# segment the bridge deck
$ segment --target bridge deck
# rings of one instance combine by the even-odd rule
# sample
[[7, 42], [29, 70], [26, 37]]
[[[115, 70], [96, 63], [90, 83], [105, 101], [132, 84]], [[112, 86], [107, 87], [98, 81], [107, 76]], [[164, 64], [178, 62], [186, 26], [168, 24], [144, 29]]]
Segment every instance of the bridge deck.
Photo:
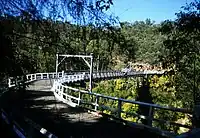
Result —
[[146, 130], [137, 129], [132, 127], [123, 125], [122, 123], [118, 123], [114, 121], [112, 121], [106, 117], [99, 117], [92, 114], [81, 108], [72, 108], [65, 104], [58, 102], [55, 98], [52, 92], [49, 91], [50, 87], [50, 81], [39, 81], [41, 82], [36, 82], [28, 88], [26, 97], [20, 112], [51, 132], [60, 138], [69, 137], [85, 137], [100, 138], [100, 137], [104, 138], [109, 137], [144, 137], [148, 136], [151, 137], [162, 137], [155, 134], [151, 133]]
[[[19, 116], [25, 116], [29, 118], [41, 126], [60, 138], [77, 137], [86, 138], [90, 137], [93, 138], [97, 138], [126, 137], [124, 138], [133, 137], [152, 137], [156, 138], [161, 137], [156, 134], [152, 133], [147, 130], [145, 130], [123, 125], [122, 123], [118, 123], [109, 119], [108, 117], [98, 117], [94, 115], [89, 113], [85, 110], [81, 108], [72, 108], [64, 104], [57, 101], [54, 97], [53, 93], [49, 91], [51, 87], [50, 82], [42, 80], [43, 81], [37, 81], [27, 89], [26, 94], [23, 101], [21, 98], [21, 96], [14, 92], [7, 93], [4, 97], [2, 97], [1, 103], [7, 111], [12, 111], [14, 120], [16, 120], [25, 131], [27, 126], [24, 120]], [[39, 137], [38, 134], [35, 134], [35, 137]]]

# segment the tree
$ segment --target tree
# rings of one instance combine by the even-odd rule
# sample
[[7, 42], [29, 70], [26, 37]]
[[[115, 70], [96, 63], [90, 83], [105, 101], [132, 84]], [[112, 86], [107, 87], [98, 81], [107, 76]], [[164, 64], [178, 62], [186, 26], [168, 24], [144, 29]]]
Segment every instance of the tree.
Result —
[[159, 26], [154, 24], [154, 22], [149, 19], [146, 19], [146, 21], [137, 21], [133, 23], [121, 23], [122, 32], [126, 39], [128, 43], [122, 50], [126, 49], [127, 50], [129, 51], [128, 54], [133, 56], [132, 60], [135, 59], [136, 61], [153, 64], [157, 64], [161, 61], [159, 61], [159, 56], [163, 54], [162, 51], [162, 47], [163, 35], [160, 34], [158, 28], [160, 27]]
[[199, 40], [200, 34], [199, 25], [200, 16], [199, 5], [200, 1], [195, 1], [183, 7], [183, 11], [180, 12], [176, 14], [178, 18], [174, 21], [166, 21], [162, 23], [161, 31], [167, 36], [165, 42], [164, 40], [164, 45], [166, 49], [166, 53], [164, 58], [166, 63], [172, 67], [175, 67], [177, 80], [176, 82], [177, 84], [177, 91], [179, 91], [179, 96], [183, 98], [186, 102], [185, 106], [188, 107], [192, 107], [193, 103], [199, 101], [199, 97], [197, 96], [199, 92], [199, 84], [198, 82], [200, 73], [199, 70], [200, 66], [199, 65], [200, 62], [199, 57], [199, 51], [200, 47]]
[[[9, 41], [11, 49], [7, 50], [13, 54], [12, 62], [17, 57], [15, 64], [19, 64], [24, 73], [40, 71], [51, 71], [54, 66], [54, 62], [55, 54], [58, 52], [77, 53], [74, 51], [81, 51], [80, 47], [76, 48], [81, 43], [78, 41], [82, 41], [83, 45], [83, 50], [86, 54], [87, 38], [88, 32], [83, 25], [92, 24], [97, 26], [101, 26], [105, 24], [109, 24], [114, 21], [110, 21], [104, 13], [112, 4], [112, 0], [108, 0], [90, 1], [86, 0], [82, 1], [66, 0], [68, 1], [48, 0], [44, 1], [38, 0], [34, 1], [30, 0], [14, 0], [10, 1], [4, 0], [0, 0], [0, 10], [1, 22], [5, 28], [2, 33], [6, 33], [7, 41]], [[74, 22], [78, 24], [73, 26], [66, 21], [68, 20], [66, 15], [70, 15]], [[74, 35], [77, 35], [78, 31], [80, 37], [75, 37], [75, 40], [73, 41]], [[13, 24], [10, 28], [8, 24], [3, 24], [7, 22]], [[4, 47], [6, 47], [8, 43], [4, 43]], [[2, 63], [6, 61], [2, 58]], [[42, 60], [38, 61], [38, 59], [46, 59], [41, 61]], [[16, 72], [16, 75], [20, 75], [20, 74]], [[22, 69], [29, 67], [29, 69]], [[63, 32], [64, 29], [67, 32]], [[66, 34], [69, 32], [69, 35]], [[65, 40], [69, 40], [66, 42]]]

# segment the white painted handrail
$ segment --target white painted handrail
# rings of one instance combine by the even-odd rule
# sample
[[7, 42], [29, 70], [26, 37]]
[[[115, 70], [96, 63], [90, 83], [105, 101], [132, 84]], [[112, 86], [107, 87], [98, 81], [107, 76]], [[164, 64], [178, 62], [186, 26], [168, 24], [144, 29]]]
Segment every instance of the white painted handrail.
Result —
[[[115, 112], [117, 115], [117, 117], [121, 119], [121, 114], [124, 113], [128, 115], [132, 115], [143, 119], [147, 119], [149, 123], [147, 124], [150, 126], [152, 125], [152, 121], [156, 121], [160, 123], [169, 123], [176, 126], [187, 128], [191, 128], [192, 127], [187, 125], [160, 119], [154, 118], [153, 114], [154, 110], [154, 109], [161, 110], [165, 110], [187, 114], [192, 115], [192, 111], [191, 109], [181, 108], [177, 108], [165, 106], [160, 106], [160, 105], [141, 102], [133, 100], [129, 100], [115, 97], [108, 96], [92, 92], [81, 90], [64, 85], [65, 82], [74, 82], [78, 80], [88, 79], [88, 75], [80, 74], [79, 72], [79, 75], [65, 75], [64, 77], [54, 81], [54, 85], [52, 89], [56, 98], [61, 101], [73, 107], [79, 106], [82, 104], [89, 104], [94, 106], [94, 110], [97, 111], [101, 106], [101, 108]], [[122, 110], [122, 106], [126, 103], [129, 103], [135, 105], [141, 106], [145, 106], [149, 108], [149, 114], [148, 116], [140, 115], [139, 114], [126, 112]], [[125, 73], [119, 72], [105, 73], [100, 72], [102, 73], [97, 73], [93, 74], [93, 77], [98, 79], [99, 78], [119, 77], [123, 77]], [[117, 107], [114, 109], [110, 107], [104, 105], [100, 105], [99, 100], [100, 102], [99, 98], [104, 99], [115, 101], [118, 103]], [[142, 76], [146, 75], [163, 74], [164, 72], [150, 72], [145, 71], [147, 72], [130, 72], [125, 75], [130, 76]], [[84, 101], [82, 98], [83, 95], [88, 95], [92, 96], [95, 100], [95, 102], [89, 101]]]
[[[73, 107], [79, 106], [82, 104], [90, 104], [94, 106], [94, 110], [97, 111], [100, 107], [109, 110], [111, 110], [117, 113], [117, 117], [121, 119], [121, 114], [124, 113], [128, 115], [129, 113], [122, 110], [122, 107], [124, 103], [128, 103], [136, 105], [140, 105], [149, 107], [149, 116], [145, 116], [136, 114], [131, 114], [134, 116], [148, 120], [148, 122], [154, 121], [163, 122], [167, 122], [167, 120], [161, 120], [157, 119], [152, 116], [153, 110], [154, 109], [167, 110], [177, 112], [181, 112], [187, 114], [191, 114], [192, 112], [190, 109], [178, 108], [160, 106], [160, 105], [146, 103], [137, 101], [124, 99], [115, 97], [108, 96], [92, 92], [81, 90], [64, 85], [65, 83], [74, 82], [85, 80], [89, 80], [89, 74], [86, 72], [82, 72], [74, 73], [73, 75], [69, 75], [63, 72], [58, 72], [58, 78], [56, 74], [57, 73], [54, 72], [50, 73], [43, 73], [27, 74], [26, 77], [26, 82], [24, 83], [29, 83], [34, 81], [48, 79], [56, 79], [51, 90], [53, 91], [56, 98], [61, 101]], [[93, 74], [93, 78], [96, 79], [106, 78], [129, 77], [133, 77], [151, 75], [162, 75], [164, 72], [147, 71], [143, 72], [140, 71], [136, 72], [128, 72], [126, 73], [113, 71], [115, 72], [94, 72]], [[99, 98], [104, 99], [116, 101], [118, 103], [117, 108], [113, 109], [113, 108], [102, 105], [99, 102]], [[21, 80], [16, 80], [16, 78], [9, 78], [8, 83], [9, 87], [13, 87], [17, 85]], [[89, 95], [94, 97], [95, 98], [95, 102], [82, 100], [82, 96], [85, 95]], [[168, 122], [172, 124], [183, 127], [191, 127], [189, 126], [172, 122]], [[151, 123], [147, 124], [151, 126]]]
[[[155, 104], [146, 103], [133, 100], [129, 100], [115, 97], [108, 96], [97, 93], [92, 93], [87, 91], [81, 90], [67, 86], [63, 85], [57, 81], [56, 81], [53, 83], [57, 86], [53, 87], [55, 88], [53, 91], [56, 97], [61, 101], [70, 105], [71, 106], [75, 107], [80, 105], [81, 103], [84, 104], [85, 102], [87, 103], [89, 102], [81, 99], [81, 96], [85, 94], [88, 95], [94, 96], [95, 100], [95, 103], [91, 102], [89, 104], [93, 105], [96, 107], [94, 108], [97, 112], [98, 107], [102, 107], [105, 108], [105, 106], [103, 106], [98, 103], [99, 99], [99, 98], [111, 100], [116, 101], [118, 102], [118, 106], [116, 110], [115, 108], [115, 111], [118, 115], [119, 118], [121, 118], [121, 113], [127, 113], [123, 111], [122, 110], [122, 105], [125, 103], [130, 103], [136, 105], [140, 105], [144, 106], [149, 107], [149, 116], [137, 115], [135, 113], [135, 116], [137, 116], [141, 118], [149, 120], [149, 122], [151, 121], [166, 122], [171, 123], [169, 124], [180, 126], [180, 127], [191, 128], [191, 127], [186, 125], [173, 122], [170, 122], [166, 120], [157, 119], [152, 117], [152, 115], [153, 109], [168, 110], [168, 111], [179, 112], [192, 115], [192, 111], [190, 109], [182, 108], [176, 108], [172, 107], [162, 106]], [[68, 93], [69, 91], [72, 93], [76, 93], [78, 97], [72, 96]], [[106, 109], [110, 109], [111, 111], [111, 107], [106, 107]], [[128, 112], [127, 114], [129, 114]]]
[[[54, 72], [50, 73], [43, 73], [27, 74], [26, 77], [26, 82], [24, 83], [29, 83], [37, 80], [50, 79], [55, 79], [56, 77], [56, 73]], [[23, 81], [23, 77], [19, 77], [15, 78], [11, 77], [8, 79], [8, 85], [9, 87], [13, 87], [17, 85], [16, 84], [21, 82]], [[58, 77], [61, 78], [65, 75], [61, 72], [58, 72]]]

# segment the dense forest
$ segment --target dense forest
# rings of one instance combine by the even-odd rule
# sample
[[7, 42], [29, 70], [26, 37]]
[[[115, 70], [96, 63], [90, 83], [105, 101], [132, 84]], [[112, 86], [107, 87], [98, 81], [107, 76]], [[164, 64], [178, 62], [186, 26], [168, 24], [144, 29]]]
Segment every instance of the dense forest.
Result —
[[[137, 21], [132, 23], [128, 22], [116, 22], [115, 18], [105, 20], [103, 13], [113, 2], [108, 0], [106, 3], [99, 3], [96, 7], [95, 13], [102, 13], [97, 19], [95, 14], [92, 19], [86, 19], [84, 13], [78, 8], [79, 12], [72, 13], [76, 23], [65, 20], [59, 20], [59, 16], [53, 12], [51, 16], [45, 18], [39, 13], [34, 11], [34, 4], [30, 5], [27, 9], [15, 14], [16, 11], [5, 10], [7, 8], [0, 9], [0, 37], [1, 41], [0, 52], [0, 64], [3, 66], [0, 69], [1, 79], [8, 76], [16, 76], [23, 75], [27, 73], [42, 72], [55, 72], [55, 65], [56, 53], [73, 54], [94, 54], [94, 70], [118, 70], [127, 66], [128, 63], [147, 63], [153, 65], [161, 65], [165, 69], [172, 68], [171, 72], [160, 77], [156, 76], [149, 79], [149, 93], [153, 99], [151, 102], [158, 104], [176, 107], [193, 108], [194, 104], [198, 104], [199, 100], [200, 58], [199, 54], [200, 48], [199, 40], [200, 36], [200, 14], [199, 1], [188, 4], [182, 8], [182, 11], [176, 14], [177, 18], [173, 21], [169, 20], [164, 21], [159, 24], [155, 24], [150, 18], [143, 21]], [[97, 84], [94, 91], [108, 95], [129, 99], [137, 99], [138, 95], [138, 90], [135, 79], [118, 79], [120, 80], [103, 81]], [[62, 67], [61, 69], [70, 70], [86, 70], [87, 66], [83, 65], [79, 59], [66, 59], [67, 68]], [[168, 118], [175, 122], [182, 118], [191, 123], [190, 118], [182, 115], [171, 113], [157, 113], [158, 116], [163, 116], [163, 118]], [[136, 106], [135, 108], [125, 104], [123, 108], [130, 111], [138, 111]], [[135, 118], [131, 118], [131, 115], [124, 118], [134, 121]], [[68, 4], [72, 12], [74, 7], [73, 4]], [[164, 128], [169, 126], [160, 126]], [[176, 128], [167, 128], [170, 129], [178, 129]]]

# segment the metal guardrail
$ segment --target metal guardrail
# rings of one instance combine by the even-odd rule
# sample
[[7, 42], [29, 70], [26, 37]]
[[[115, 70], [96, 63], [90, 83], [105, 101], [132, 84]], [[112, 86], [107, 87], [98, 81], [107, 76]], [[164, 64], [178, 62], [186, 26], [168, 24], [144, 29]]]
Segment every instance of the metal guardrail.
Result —
[[[117, 77], [130, 76], [128, 77], [137, 76], [154, 75], [160, 75], [164, 73], [163, 71], [149, 71], [127, 72], [126, 74], [123, 72], [116, 71], [113, 71], [109, 72], [94, 72], [93, 74], [93, 78], [95, 79], [108, 78], [113, 77]], [[9, 87], [14, 87], [14, 86], [22, 83], [23, 81], [24, 83], [24, 79], [26, 80], [25, 82], [27, 83], [32, 82], [37, 80], [46, 79], [55, 79], [56, 77], [56, 73], [54, 72], [50, 72], [52, 73], [40, 73], [28, 74], [27, 73], [26, 78], [21, 77], [19, 76], [14, 78], [12, 77], [9, 78], [8, 83]], [[58, 78], [64, 82], [71, 82], [83, 80], [89, 79], [89, 72], [74, 72], [73, 75], [69, 75], [69, 73], [59, 72], [58, 73]]]
[[[73, 82], [83, 80], [85, 80], [89, 78], [89, 76], [87, 72], [77, 72], [72, 75], [69, 75], [63, 72], [59, 72], [57, 78], [56, 73], [52, 72], [54, 73], [40, 73], [30, 74], [26, 75], [26, 82], [24, 83], [29, 83], [34, 81], [48, 79], [52, 79], [59, 78], [54, 81], [54, 84], [52, 90], [56, 98], [61, 101], [73, 107], [79, 106], [82, 104], [89, 104], [94, 106], [94, 110], [97, 111], [101, 106], [101, 108], [111, 110], [117, 114], [118, 118], [121, 118], [121, 113], [131, 114], [122, 110], [122, 106], [124, 103], [128, 103], [137, 105], [141, 105], [146, 106], [150, 108], [149, 112], [149, 116], [145, 116], [137, 114], [133, 114], [131, 115], [136, 116], [140, 118], [147, 119], [149, 123], [148, 125], [151, 126], [151, 121], [165, 122], [183, 127], [191, 127], [185, 125], [166, 121], [157, 119], [152, 116], [153, 109], [160, 109], [167, 110], [189, 114], [193, 112], [188, 109], [177, 108], [169, 107], [165, 107], [158, 105], [154, 104], [150, 104], [136, 101], [123, 99], [121, 98], [113, 97], [100, 94], [86, 91], [73, 88], [63, 85], [63, 83], [68, 82]], [[100, 72], [93, 73], [93, 77], [98, 79], [102, 78], [117, 77], [123, 77], [124, 75], [132, 77], [133, 76], [141, 76], [148, 75], [163, 74], [163, 72], [151, 72], [153, 71], [145, 72], [129, 72], [125, 74], [123, 73], [125, 72], [118, 72], [114, 71], [116, 72], [104, 72], [98, 73]], [[100, 104], [99, 101], [100, 98], [105, 99], [116, 101], [118, 104], [117, 108], [115, 109]], [[8, 86], [10, 87], [14, 87], [20, 84], [23, 80], [23, 79], [19, 77], [17, 78], [10, 78], [8, 81]], [[82, 98], [83, 95], [89, 95], [94, 97], [95, 101], [96, 102], [84, 101]], [[68, 91], [79, 94], [78, 95], [78, 97], [69, 94]], [[37, 130], [37, 132], [42, 130], [41, 129], [37, 129], [40, 127], [35, 127], [33, 128]], [[31, 121], [26, 122], [30, 124]], [[25, 119], [26, 121], [30, 119]], [[31, 126], [33, 126], [33, 122]], [[5, 114], [4, 117], [5, 119]], [[16, 126], [15, 129], [17, 128]], [[20, 132], [23, 133], [25, 132]]]
[[[134, 117], [138, 117], [142, 119], [146, 119], [148, 122], [148, 126], [152, 127], [152, 121], [161, 123], [162, 124], [166, 123], [175, 126], [187, 128], [191, 129], [192, 127], [188, 125], [170, 121], [156, 118], [154, 118], [153, 112], [155, 112], [155, 110], [166, 110], [174, 112], [178, 112], [190, 115], [192, 115], [192, 110], [190, 109], [180, 108], [176, 108], [172, 107], [162, 106], [155, 104], [146, 103], [137, 101], [124, 99], [115, 97], [108, 96], [96, 93], [81, 90], [67, 86], [63, 85], [64, 82], [68, 82], [70, 81], [72, 82], [81, 79], [83, 79], [83, 75], [78, 77], [77, 76], [79, 75], [73, 75], [71, 76], [65, 77], [58, 80], [54, 81], [54, 86], [52, 89], [56, 98], [61, 101], [73, 107], [79, 106], [82, 104], [89, 104], [94, 106], [94, 111], [98, 111], [99, 107], [104, 109], [109, 110], [117, 114], [117, 117], [121, 119], [122, 112], [128, 115], [132, 115]], [[149, 112], [148, 116], [141, 115], [136, 113], [132, 113], [126, 112], [122, 110], [122, 105], [124, 104], [127, 103], [140, 106], [144, 106], [149, 108]], [[117, 108], [114, 108], [99, 104], [99, 98], [104, 99], [111, 100], [117, 102]], [[104, 73], [96, 74], [96, 77], [99, 78], [104, 77], [123, 76], [124, 74], [120, 72], [115, 72], [113, 75], [113, 71], [112, 73]], [[88, 95], [93, 96], [93, 99], [95, 99], [95, 102], [87, 101], [83, 100], [82, 97], [84, 95]], [[145, 73], [137, 72], [133, 72], [128, 74], [128, 75], [133, 76], [142, 76], [147, 74]], [[150, 72], [149, 74], [153, 75], [154, 72]], [[73, 96], [76, 92], [77, 96]], [[95, 76], [94, 73], [93, 76]]]
[[[8, 80], [8, 85], [9, 89], [11, 87], [13, 87], [17, 85], [22, 84], [23, 81], [24, 83], [24, 79], [26, 80], [25, 83], [29, 83], [34, 81], [48, 79], [55, 79], [56, 77], [56, 73], [54, 72], [50, 73], [42, 73], [28, 74], [27, 73], [26, 78], [20, 77], [15, 77], [17, 78], [10, 77]], [[62, 78], [64, 76], [64, 72], [58, 72], [58, 78]]]
[[[156, 71], [140, 72], [142, 71], [134, 72], [128, 72], [126, 73], [117, 71], [113, 71], [111, 72], [94, 72], [93, 75], [93, 79], [103, 79], [107, 78], [128, 77], [126, 76], [131, 77], [137, 77], [149, 75], [161, 75], [165, 72], [161, 71]], [[75, 72], [74, 74], [72, 73], [64, 73], [64, 76], [60, 78], [59, 77], [59, 82], [64, 83], [75, 82], [83, 80], [89, 80], [89, 72]]]
[[[192, 111], [191, 109], [181, 108], [176, 108], [172, 107], [162, 106], [155, 104], [146, 103], [137, 101], [124, 99], [115, 97], [108, 96], [96, 93], [91, 92], [93, 93], [87, 91], [81, 90], [67, 86], [63, 85], [60, 83], [56, 81], [55, 80], [55, 84], [56, 86], [54, 90], [54, 93], [57, 99], [74, 107], [78, 106], [82, 103], [83, 104], [87, 103], [92, 105], [94, 105], [95, 108], [93, 109], [97, 111], [99, 107], [110, 110], [117, 113], [119, 119], [120, 117], [121, 119], [121, 113], [130, 114], [132, 114], [122, 110], [122, 107], [123, 103], [128, 103], [136, 105], [140, 105], [144, 106], [149, 107], [149, 116], [145, 116], [137, 114], [133, 114], [131, 115], [136, 116], [143, 119], [147, 119], [149, 121], [147, 122], [156, 121], [162, 123], [167, 123], [181, 127], [190, 128], [192, 127], [190, 126], [174, 122], [170, 122], [166, 120], [157, 119], [152, 116], [152, 113], [154, 109], [169, 110], [167, 111], [179, 112], [192, 115]], [[117, 101], [118, 104], [117, 109], [112, 109], [114, 108], [104, 106], [99, 104], [99, 100], [100, 98], [105, 99], [116, 101]], [[95, 102], [92, 102], [88, 103], [88, 101], [84, 101], [82, 98], [82, 94], [83, 96], [84, 94], [94, 96]], [[68, 94], [69, 90], [72, 93], [78, 93], [78, 97], [73, 96]]]

